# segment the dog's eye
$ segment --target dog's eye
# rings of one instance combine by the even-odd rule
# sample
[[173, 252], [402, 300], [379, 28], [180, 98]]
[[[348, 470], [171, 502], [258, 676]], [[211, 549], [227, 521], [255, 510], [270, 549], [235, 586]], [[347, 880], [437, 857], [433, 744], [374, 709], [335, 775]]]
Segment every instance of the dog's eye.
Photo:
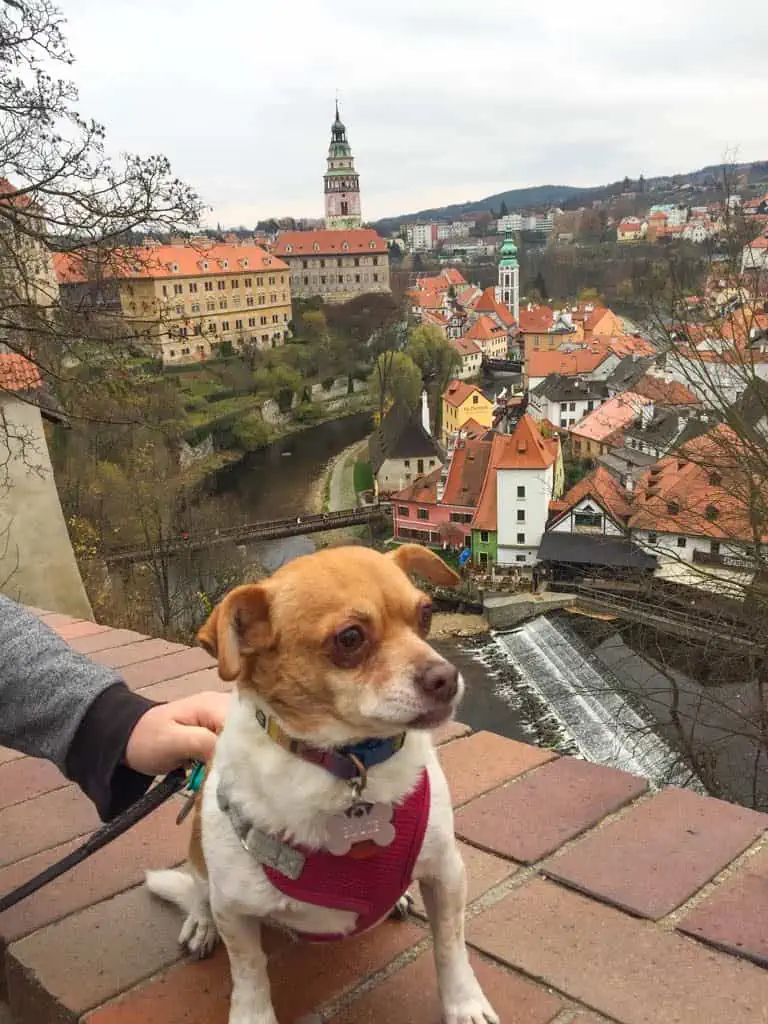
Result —
[[356, 625], [346, 627], [334, 635], [333, 646], [335, 660], [341, 665], [352, 666], [359, 661], [367, 645], [368, 639], [366, 634], [362, 627]]
[[433, 611], [432, 603], [425, 602], [419, 606], [418, 617], [419, 630], [425, 635], [429, 633], [431, 626]]

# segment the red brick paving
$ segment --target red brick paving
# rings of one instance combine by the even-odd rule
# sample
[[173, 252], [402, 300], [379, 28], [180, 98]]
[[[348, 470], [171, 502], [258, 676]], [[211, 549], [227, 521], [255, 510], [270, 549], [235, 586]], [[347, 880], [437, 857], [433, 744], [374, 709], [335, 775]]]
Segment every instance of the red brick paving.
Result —
[[547, 874], [593, 896], [644, 917], [659, 918], [687, 900], [749, 846], [768, 826], [768, 816], [685, 790], [667, 789], [646, 802], [633, 808], [623, 817], [587, 837], [544, 866]]
[[543, 750], [487, 732], [479, 732], [459, 742], [450, 744], [441, 750], [440, 759], [451, 789], [454, 806], [459, 806], [515, 777], [550, 760], [555, 756], [551, 751]]
[[471, 944], [620, 1022], [627, 1024], [761, 1024], [768, 1020], [768, 972], [605, 906], [551, 882], [535, 878], [468, 924], [468, 934]]
[[[382, 983], [363, 995], [340, 1014], [331, 1018], [330, 1024], [403, 1024], [406, 1020], [424, 1024], [441, 1024], [442, 1018], [432, 954], [428, 951]], [[531, 983], [475, 956], [472, 959], [474, 969], [488, 999], [501, 1016], [504, 1024], [549, 1024], [562, 1008], [562, 1000]]]
[[748, 859], [734, 877], [720, 885], [711, 895], [683, 918], [678, 926], [680, 930], [734, 954], [746, 957], [768, 968], [768, 849], [763, 849], [760, 853]]
[[545, 765], [521, 779], [465, 805], [456, 816], [456, 833], [475, 845], [525, 863], [535, 862], [643, 793], [647, 787], [646, 781], [620, 771], [565, 757]]
[[[603, 818], [643, 792], [643, 781], [486, 733], [466, 736], [466, 727], [453, 723], [435, 734], [458, 811], [458, 826], [476, 844], [499, 851], [500, 856], [464, 845], [471, 910], [468, 930], [471, 940], [502, 963], [475, 958], [481, 979], [508, 1024], [636, 1024], [768, 1024], [768, 972], [756, 964], [608, 906], [517, 867], [513, 860], [535, 861], [585, 829], [588, 834], [545, 864], [545, 870], [573, 874], [569, 882], [591, 888], [598, 899], [620, 901], [635, 913], [661, 914], [698, 889], [749, 844], [768, 819], [721, 803], [670, 790], [626, 810], [617, 822], [601, 824]], [[181, 921], [179, 912], [152, 899], [137, 884], [145, 867], [171, 865], [183, 856], [187, 832], [170, 824], [179, 804], [173, 803], [89, 862], [0, 918], [0, 940], [7, 938], [6, 980], [18, 1024], [146, 1024], [226, 1024], [230, 980], [223, 951], [203, 965], [180, 961], [176, 940]], [[282, 933], [264, 932], [280, 1024], [303, 1018], [342, 999], [334, 1024], [384, 1024], [439, 1019], [427, 927], [415, 920], [405, 925], [389, 924], [358, 940], [321, 946], [294, 945]], [[62, 779], [47, 766], [0, 749], [0, 804], [0, 855], [0, 893], [27, 878], [77, 844], [98, 823], [93, 809], [73, 786], [45, 792]], [[208, 688], [226, 688], [205, 652], [55, 614], [39, 613], [78, 649], [124, 674], [132, 687], [163, 701]], [[764, 963], [768, 854], [748, 859], [678, 925], [703, 939]], [[358, 995], [357, 988], [387, 964], [387, 977]], [[428, 946], [414, 961], [412, 949], [420, 941]]]
[[52, 763], [35, 758], [13, 759], [0, 766], [0, 809], [24, 802], [44, 793], [67, 786], [69, 782]]

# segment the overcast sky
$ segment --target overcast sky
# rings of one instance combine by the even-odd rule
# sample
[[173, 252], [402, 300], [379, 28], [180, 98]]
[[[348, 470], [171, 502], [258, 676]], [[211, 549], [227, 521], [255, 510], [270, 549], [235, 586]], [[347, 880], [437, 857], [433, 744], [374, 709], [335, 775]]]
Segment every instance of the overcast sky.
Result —
[[336, 88], [361, 179], [363, 217], [373, 219], [534, 184], [598, 185], [623, 177], [688, 171], [720, 160], [730, 151], [741, 160], [768, 159], [768, 58], [768, 0], [646, 0], [628, 5], [609, 0], [551, 0], [535, 5], [526, 0], [486, 0], [476, 6], [457, 0], [163, 0], [60, 0], [77, 63], [71, 73], [81, 91], [80, 111], [106, 123], [111, 149], [166, 153], [179, 175], [195, 186], [212, 209], [209, 220], [232, 226], [272, 215], [322, 216], [322, 183]]

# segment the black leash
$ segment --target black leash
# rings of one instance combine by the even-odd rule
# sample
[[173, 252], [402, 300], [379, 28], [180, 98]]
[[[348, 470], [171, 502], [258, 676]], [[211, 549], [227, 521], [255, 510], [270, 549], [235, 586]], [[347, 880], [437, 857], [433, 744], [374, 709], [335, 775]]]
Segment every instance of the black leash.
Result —
[[48, 883], [64, 874], [127, 831], [154, 811], [170, 798], [187, 786], [187, 772], [180, 768], [170, 773], [120, 816], [94, 833], [86, 842], [59, 861], [11, 892], [0, 898], [0, 913], [4, 912], [30, 896]]

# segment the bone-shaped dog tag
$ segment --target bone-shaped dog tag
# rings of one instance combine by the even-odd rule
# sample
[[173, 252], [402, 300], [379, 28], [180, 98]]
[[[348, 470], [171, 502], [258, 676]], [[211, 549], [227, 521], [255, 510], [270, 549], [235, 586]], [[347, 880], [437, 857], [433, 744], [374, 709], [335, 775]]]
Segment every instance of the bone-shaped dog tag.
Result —
[[345, 856], [354, 845], [368, 840], [380, 847], [388, 847], [395, 839], [395, 829], [392, 823], [393, 808], [390, 804], [356, 802], [346, 812], [332, 816], [327, 825], [328, 839], [326, 846], [327, 850], [337, 856]]

